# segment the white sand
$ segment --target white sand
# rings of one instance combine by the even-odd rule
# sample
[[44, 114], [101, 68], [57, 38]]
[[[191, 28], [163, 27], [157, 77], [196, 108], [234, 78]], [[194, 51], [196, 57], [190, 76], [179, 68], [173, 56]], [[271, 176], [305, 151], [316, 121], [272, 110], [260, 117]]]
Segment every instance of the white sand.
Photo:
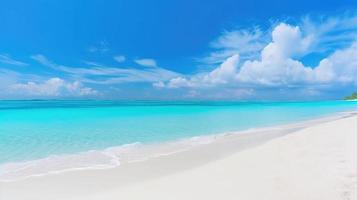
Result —
[[[84, 200], [123, 199], [127, 200], [134, 199], [201, 199], [288, 200], [357, 200], [357, 116], [354, 116], [313, 126], [269, 141], [261, 145], [243, 150], [209, 162], [199, 162], [200, 156], [205, 157], [211, 152], [216, 152], [219, 145], [210, 145], [208, 150], [192, 151], [134, 165], [110, 170], [100, 170], [73, 172], [28, 179], [9, 183], [0, 183], [0, 199], [8, 200], [17, 199], [31, 199], [35, 200], [48, 199], [73, 199]], [[178, 163], [194, 163], [189, 166]]]

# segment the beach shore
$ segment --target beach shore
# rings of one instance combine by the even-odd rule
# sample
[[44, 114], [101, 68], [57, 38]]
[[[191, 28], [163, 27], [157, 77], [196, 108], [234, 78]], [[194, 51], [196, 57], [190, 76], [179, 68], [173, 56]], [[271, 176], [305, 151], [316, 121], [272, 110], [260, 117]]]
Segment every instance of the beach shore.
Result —
[[282, 200], [316, 200], [338, 200], [357, 199], [357, 116], [351, 114], [346, 117], [311, 123], [269, 129], [258, 131], [253, 134], [229, 135], [214, 142], [187, 150], [142, 161], [121, 165], [115, 168], [102, 170], [83, 170], [55, 173], [8, 182], [0, 182], [0, 199], [11, 200], [71, 199], [75, 200], [130, 199], [232, 199], [259, 200], [263, 199]]

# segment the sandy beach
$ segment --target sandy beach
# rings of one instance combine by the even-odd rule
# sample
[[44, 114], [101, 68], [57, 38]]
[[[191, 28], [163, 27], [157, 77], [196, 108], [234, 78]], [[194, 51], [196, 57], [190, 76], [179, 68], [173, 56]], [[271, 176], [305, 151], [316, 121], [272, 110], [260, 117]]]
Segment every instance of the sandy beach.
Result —
[[46, 0], [18, 1], [0, 1], [0, 200], [357, 200], [357, 0], [325, 1], [265, 1], [223, 0], [201, 1], [140, 1], [120, 0], [54, 1]]
[[8, 182], [0, 182], [0, 199], [11, 200], [71, 199], [75, 200], [130, 199], [232, 199], [259, 200], [263, 199], [280, 200], [322, 200], [350, 200], [357, 199], [357, 131], [357, 116], [351, 114], [345, 117], [302, 125], [287, 126], [282, 128], [274, 128], [238, 136], [234, 135], [225, 137], [210, 144], [198, 146], [189, 150], [121, 166], [113, 169], [97, 170], [85, 170], [57, 173]]

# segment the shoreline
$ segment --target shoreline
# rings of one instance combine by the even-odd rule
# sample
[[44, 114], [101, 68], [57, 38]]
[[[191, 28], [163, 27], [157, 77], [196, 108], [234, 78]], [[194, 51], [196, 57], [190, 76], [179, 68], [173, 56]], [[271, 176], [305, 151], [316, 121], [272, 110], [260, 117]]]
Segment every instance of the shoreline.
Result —
[[[28, 200], [55, 199], [115, 199], [119, 198], [132, 199], [143, 199], [147, 195], [153, 197], [160, 196], [156, 199], [167, 199], [172, 197], [170, 192], [176, 195], [178, 199], [191, 199], [193, 194], [207, 196], [207, 199], [218, 199], [218, 194], [224, 199], [235, 199], [240, 193], [232, 193], [240, 187], [248, 187], [243, 184], [251, 182], [262, 186], [251, 190], [270, 192], [261, 187], [270, 186], [262, 176], [274, 176], [269, 181], [281, 180], [281, 176], [289, 182], [301, 177], [288, 178], [284, 176], [294, 176], [295, 172], [290, 171], [298, 170], [297, 174], [310, 172], [315, 167], [314, 161], [319, 169], [324, 169], [331, 158], [327, 157], [335, 154], [330, 154], [330, 145], [334, 148], [347, 148], [348, 146], [338, 140], [344, 139], [348, 142], [353, 143], [357, 137], [351, 138], [353, 134], [351, 130], [357, 121], [356, 112], [351, 111], [338, 116], [331, 116], [327, 118], [314, 120], [307, 124], [283, 125], [289, 127], [288, 133], [286, 127], [273, 128], [252, 134], [229, 134], [221, 139], [209, 144], [197, 146], [188, 150], [168, 155], [151, 158], [145, 161], [135, 162], [124, 164], [114, 168], [101, 170], [78, 170], [27, 178], [20, 180], [8, 182], [0, 182], [0, 197], [9, 200], [24, 199]], [[228, 184], [227, 187], [235, 187], [227, 193], [226, 188], [221, 185], [214, 185], [217, 183]], [[338, 130], [342, 130], [349, 135], [340, 138]], [[312, 180], [305, 180], [299, 183], [302, 187]], [[329, 145], [324, 145], [321, 152], [319, 145], [322, 141]], [[327, 165], [329, 169], [337, 163], [333, 162]], [[322, 164], [318, 164], [321, 155], [326, 156], [321, 160]], [[288, 196], [284, 198], [270, 198], [273, 199], [293, 199]], [[304, 165], [300, 167], [300, 163], [308, 163], [308, 168]], [[319, 199], [320, 198], [302, 198], [295, 199]], [[315, 174], [308, 174], [316, 179]], [[301, 149], [303, 145], [302, 152], [294, 152]], [[322, 179], [329, 175], [323, 174]], [[251, 166], [249, 162], [257, 163]], [[278, 159], [273, 162], [269, 159]], [[247, 199], [259, 199], [257, 198], [243, 198]], [[286, 185], [293, 186], [297, 183]], [[233, 167], [239, 167], [238, 171]], [[346, 156], [347, 160], [342, 162], [349, 162]], [[200, 199], [197, 195], [195, 199]], [[319, 184], [324, 185], [323, 181]], [[243, 167], [247, 165], [252, 167]], [[277, 180], [275, 176], [279, 176]]]
[[[198, 136], [170, 141], [147, 144], [143, 144], [139, 142], [112, 147], [101, 150], [91, 150], [77, 153], [60, 155], [52, 155], [45, 158], [20, 162], [13, 162], [0, 164], [0, 171], [4, 172], [0, 174], [0, 182], [10, 182], [22, 180], [30, 178], [80, 171], [93, 170], [105, 170], [112, 169], [138, 162], [145, 162], [149, 160], [189, 151], [196, 148], [206, 148], [210, 148], [210, 145], [214, 147], [215, 143], [223, 143], [228, 140], [233, 140], [239, 142], [241, 147], [236, 147], [232, 149], [225, 149], [223, 155], [218, 156], [217, 159], [247, 148], [253, 147], [269, 140], [289, 134], [301, 129], [322, 123], [337, 120], [345, 117], [349, 117], [357, 114], [357, 111], [345, 111], [312, 119], [274, 126], [270, 126], [237, 131]], [[92, 159], [89, 163], [85, 163], [88, 159]]]

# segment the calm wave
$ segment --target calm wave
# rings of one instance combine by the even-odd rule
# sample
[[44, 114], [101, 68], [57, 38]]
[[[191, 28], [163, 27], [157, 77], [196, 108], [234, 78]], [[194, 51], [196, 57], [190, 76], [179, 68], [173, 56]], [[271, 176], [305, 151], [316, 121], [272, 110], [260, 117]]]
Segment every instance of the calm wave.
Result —
[[44, 158], [53, 155], [69, 154], [101, 149], [135, 143], [154, 143], [198, 136], [229, 132], [282, 124], [310, 119], [348, 110], [357, 110], [357, 102], [336, 101], [324, 102], [264, 103], [220, 102], [197, 102], [123, 101], [33, 101], [0, 101], [0, 163], [25, 161]]

